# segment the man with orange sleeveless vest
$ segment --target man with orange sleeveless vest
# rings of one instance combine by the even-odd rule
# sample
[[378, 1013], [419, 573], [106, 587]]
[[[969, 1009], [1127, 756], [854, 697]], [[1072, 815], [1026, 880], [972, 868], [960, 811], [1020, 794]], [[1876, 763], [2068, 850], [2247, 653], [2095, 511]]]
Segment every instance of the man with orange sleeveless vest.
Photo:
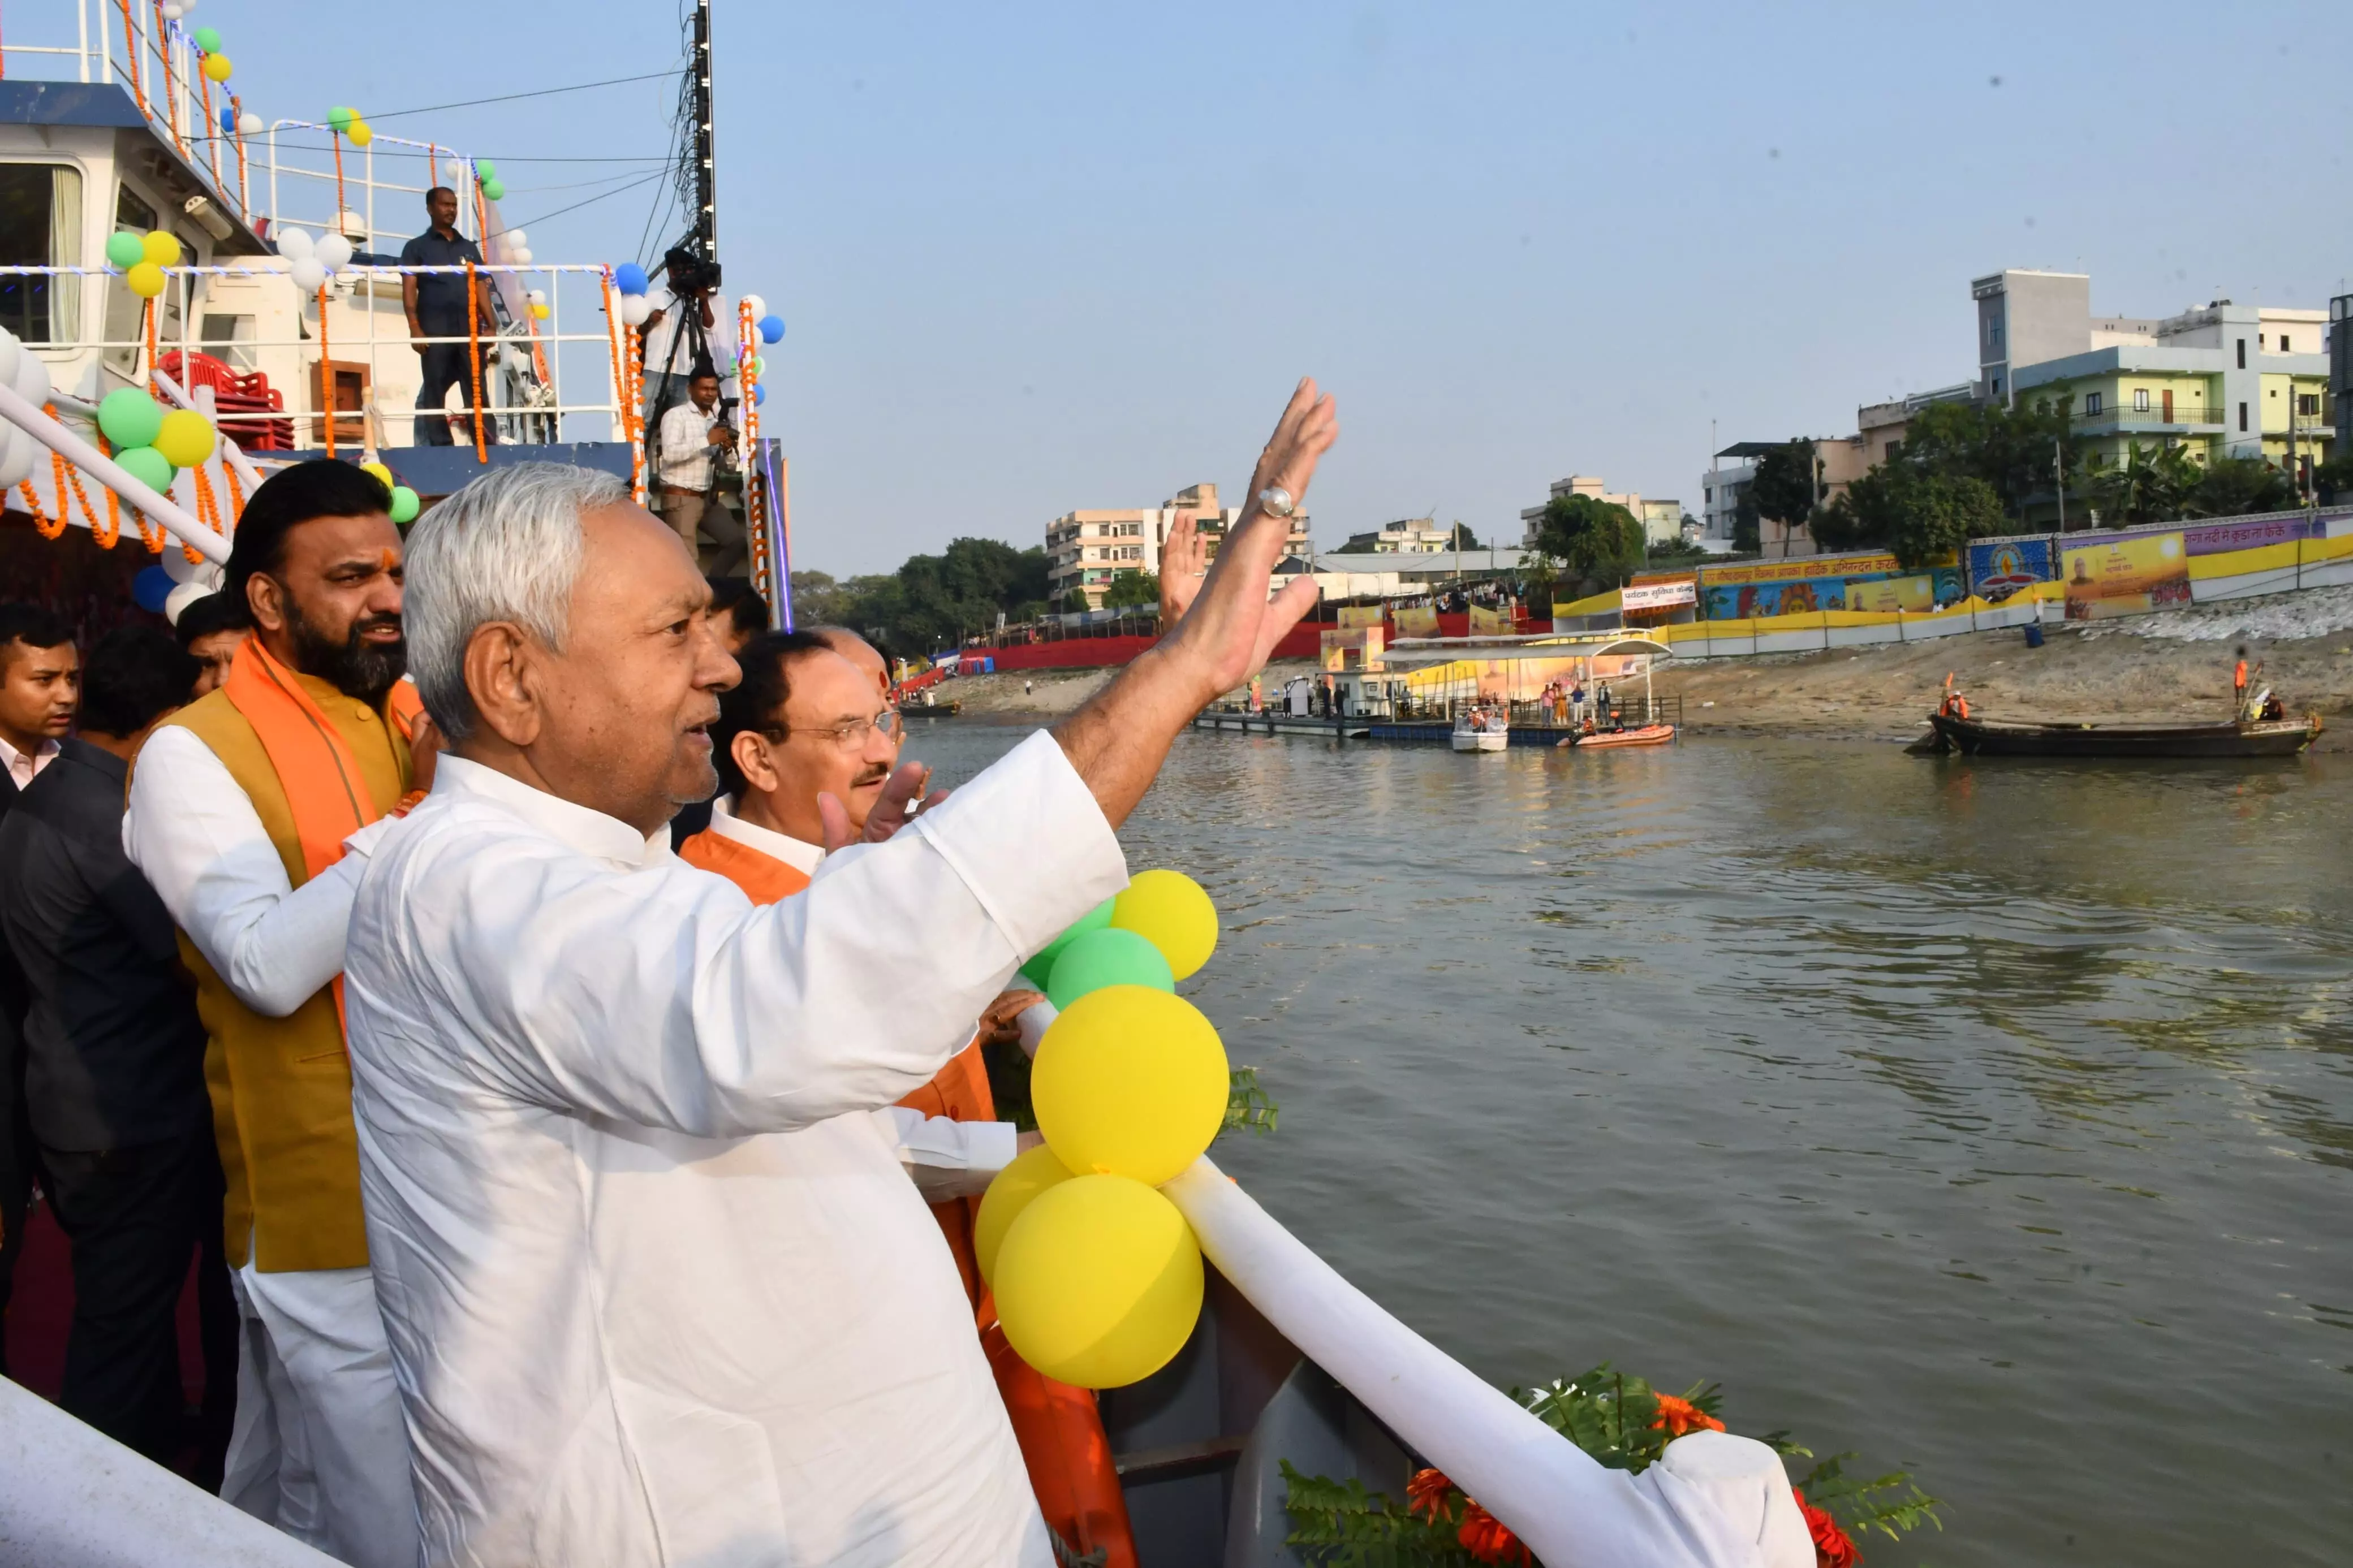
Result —
[[401, 537], [388, 517], [389, 491], [373, 477], [343, 462], [310, 461], [280, 472], [257, 489], [237, 523], [226, 589], [254, 623], [222, 686], [180, 711], [151, 737], [133, 773], [123, 844], [176, 921], [207, 1036], [206, 1073], [226, 1183], [226, 1242], [243, 1321], [237, 1408], [221, 1495], [333, 1557], [366, 1568], [413, 1568], [419, 1551], [406, 1437], [369, 1272], [342, 1010], [346, 932], [365, 852], [410, 790], [429, 779], [434, 738], [403, 669]]
[[[723, 697], [712, 740], [723, 795], [713, 803], [712, 826], [681, 845], [681, 858], [734, 881], [756, 903], [776, 902], [804, 890], [827, 852], [823, 841], [861, 835], [896, 762], [904, 731], [887, 701], [888, 670], [870, 644], [839, 627], [760, 637], [737, 652], [743, 680]], [[1124, 1503], [1093, 1394], [1044, 1379], [1006, 1346], [978, 1271], [971, 1229], [987, 1177], [1039, 1137], [997, 1121], [981, 1051], [983, 1039], [1015, 1037], [1014, 1016], [1040, 999], [1032, 992], [1008, 992], [982, 1016], [980, 1036], [924, 1086], [889, 1109], [901, 1158], [930, 1203], [970, 1299], [1033, 1486], [1047, 1521], [1081, 1554], [1104, 1548], [1106, 1568], [1134, 1568], [1136, 1560]], [[830, 797], [841, 810], [829, 836], [821, 802]]]

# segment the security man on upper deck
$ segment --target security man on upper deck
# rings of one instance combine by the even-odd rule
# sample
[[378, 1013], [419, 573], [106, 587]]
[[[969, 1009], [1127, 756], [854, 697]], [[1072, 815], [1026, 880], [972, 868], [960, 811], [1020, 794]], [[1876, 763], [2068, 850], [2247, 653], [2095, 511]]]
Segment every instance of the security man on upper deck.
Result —
[[[488, 278], [478, 273], [473, 280], [470, 322], [468, 280], [461, 273], [406, 274], [402, 285], [407, 324], [422, 363], [422, 381], [415, 404], [414, 438], [417, 445], [450, 446], [453, 440], [444, 405], [452, 384], [459, 389], [468, 443], [471, 441], [475, 387], [488, 387], [490, 356], [497, 340], [498, 327]], [[459, 267], [470, 261], [480, 266], [482, 258], [475, 243], [458, 233], [459, 197], [451, 188], [436, 185], [425, 195], [431, 227], [406, 242], [398, 258], [401, 266]], [[481, 357], [470, 367], [467, 342], [429, 342], [426, 339], [466, 339], [472, 325], [480, 326]], [[496, 442], [495, 429], [485, 416], [482, 433], [485, 442]]]

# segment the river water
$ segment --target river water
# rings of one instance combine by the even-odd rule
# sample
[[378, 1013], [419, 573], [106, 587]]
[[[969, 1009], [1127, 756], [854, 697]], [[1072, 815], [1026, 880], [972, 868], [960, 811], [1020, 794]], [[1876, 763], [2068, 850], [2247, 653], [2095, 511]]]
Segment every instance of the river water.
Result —
[[[1670, 1388], [1720, 1379], [1733, 1431], [1789, 1429], [1819, 1452], [1859, 1448], [1867, 1473], [1904, 1467], [1945, 1502], [1945, 1533], [1863, 1546], [1873, 1565], [2344, 1563], [2353, 1547], [2353, 756], [2255, 764], [2065, 765], [1910, 759], [1888, 744], [1714, 739], [1651, 752], [1459, 756], [1436, 749], [1188, 733], [1124, 837], [1133, 867], [1174, 865], [1208, 888], [1224, 917], [1219, 953], [1185, 988], [1282, 1107], [1277, 1133], [1220, 1143], [1217, 1157], [1280, 1219], [1391, 1310], [1498, 1384], [1538, 1382], [1609, 1361]], [[1026, 732], [951, 721], [915, 725], [909, 752], [964, 778]]]

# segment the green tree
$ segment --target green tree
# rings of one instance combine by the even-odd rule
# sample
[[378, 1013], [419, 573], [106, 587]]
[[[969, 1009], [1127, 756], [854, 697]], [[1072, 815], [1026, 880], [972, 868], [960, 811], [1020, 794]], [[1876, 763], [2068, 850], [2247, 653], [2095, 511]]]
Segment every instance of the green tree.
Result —
[[1995, 491], [2000, 507], [2013, 517], [2022, 517], [2026, 497], [2050, 489], [2055, 466], [2072, 441], [2068, 412], [2045, 398], [2015, 407], [1959, 402], [1932, 404], [1915, 413], [1906, 426], [1900, 460], [1926, 474], [1981, 479]]
[[1106, 608], [1123, 608], [1157, 606], [1160, 588], [1157, 575], [1133, 569], [1124, 569], [1116, 572], [1103, 596], [1103, 606]]
[[2295, 486], [2287, 475], [2262, 458], [2252, 457], [2222, 457], [2211, 459], [2186, 498], [2185, 515], [2218, 517], [2294, 509], [2301, 503]]
[[1473, 531], [1466, 524], [1458, 520], [1451, 527], [1449, 548], [1458, 552], [1482, 548]]
[[1754, 553], [1761, 551], [1761, 531], [1759, 510], [1753, 497], [1744, 493], [1736, 506], [1732, 539], [1734, 551], [1737, 553]]
[[2133, 440], [2124, 463], [2095, 474], [2088, 487], [2105, 521], [2115, 523], [2143, 523], [2179, 518], [2200, 480], [2202, 471], [2178, 447], [2167, 447], [2149, 451]]
[[1799, 438], [1768, 449], [1757, 457], [1755, 476], [1746, 493], [1759, 516], [1793, 530], [1802, 524], [1816, 505], [1820, 459], [1813, 440]]
[[2316, 489], [2323, 500], [2332, 504], [2339, 499], [2353, 498], [2353, 450], [2338, 454], [2315, 470], [2314, 478]]
[[1538, 525], [1536, 549], [1559, 565], [1562, 579], [1574, 584], [1599, 583], [1602, 589], [1620, 587], [1645, 564], [1645, 537], [1641, 525], [1626, 507], [1584, 495], [1554, 496], [1546, 504]]
[[1995, 489], [1980, 478], [1926, 471], [1899, 458], [1852, 481], [1845, 493], [1813, 516], [1814, 538], [1824, 550], [1887, 549], [1907, 568], [1939, 563], [1969, 540], [2001, 533], [2009, 526]]

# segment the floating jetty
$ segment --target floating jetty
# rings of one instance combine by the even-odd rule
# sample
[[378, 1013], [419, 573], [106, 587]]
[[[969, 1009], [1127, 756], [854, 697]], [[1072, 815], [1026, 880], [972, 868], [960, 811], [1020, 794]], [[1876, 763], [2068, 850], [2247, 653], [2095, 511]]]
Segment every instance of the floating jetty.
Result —
[[[1295, 736], [1333, 741], [1398, 742], [1449, 746], [1454, 725], [1447, 719], [1324, 718], [1279, 713], [1211, 710], [1196, 716], [1194, 729], [1254, 734]], [[1514, 718], [1507, 736], [1512, 748], [1550, 747], [1586, 732], [1579, 726], [1528, 723]]]

